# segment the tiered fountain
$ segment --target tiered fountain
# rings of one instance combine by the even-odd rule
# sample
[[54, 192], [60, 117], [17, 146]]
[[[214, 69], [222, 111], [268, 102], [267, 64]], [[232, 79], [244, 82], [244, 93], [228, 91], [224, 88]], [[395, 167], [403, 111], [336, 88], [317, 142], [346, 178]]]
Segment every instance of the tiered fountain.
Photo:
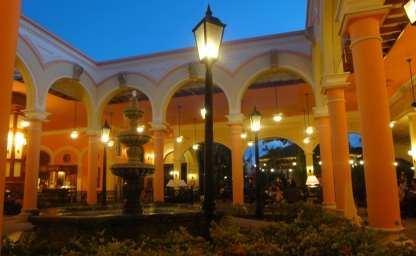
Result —
[[129, 125], [128, 129], [119, 133], [118, 139], [121, 144], [127, 148], [127, 163], [114, 164], [111, 168], [113, 174], [122, 178], [126, 185], [124, 190], [125, 200], [123, 211], [124, 214], [134, 215], [143, 213], [143, 209], [140, 200], [140, 195], [143, 189], [144, 176], [152, 174], [155, 166], [144, 163], [144, 152], [143, 145], [147, 143], [151, 138], [150, 136], [137, 133], [137, 128], [139, 120], [143, 116], [143, 112], [137, 106], [137, 100], [136, 91], [133, 91], [131, 103], [129, 107], [123, 112], [125, 117], [129, 120]]

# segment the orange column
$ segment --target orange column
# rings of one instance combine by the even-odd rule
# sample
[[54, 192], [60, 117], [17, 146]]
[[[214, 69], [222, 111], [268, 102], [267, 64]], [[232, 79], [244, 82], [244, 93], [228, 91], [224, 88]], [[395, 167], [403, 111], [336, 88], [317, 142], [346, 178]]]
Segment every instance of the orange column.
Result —
[[244, 205], [244, 182], [243, 159], [243, 142], [241, 138], [242, 128], [242, 124], [238, 123], [230, 123], [231, 137], [231, 142], [232, 164], [232, 177], [233, 205], [240, 206]]
[[381, 39], [379, 31], [380, 20], [379, 17], [364, 16], [350, 21], [348, 28], [350, 34], [355, 76], [358, 106], [359, 106], [362, 135], [363, 150], [363, 154], [365, 162], [365, 173], [368, 213], [368, 220], [371, 227], [390, 230], [401, 229], [401, 222], [396, 175], [395, 169], [393, 165], [394, 159], [394, 150], [391, 130], [389, 127], [390, 118], [388, 97], [386, 86], [386, 79], [382, 51]]
[[155, 168], [153, 182], [153, 193], [154, 201], [157, 202], [164, 202], [164, 131], [162, 130], [155, 130], [153, 134], [154, 148], [154, 162]]
[[315, 114], [318, 127], [320, 150], [321, 169], [323, 194], [323, 203], [324, 207], [329, 208], [335, 208], [335, 202], [334, 179], [332, 157], [331, 136], [330, 121], [328, 115], [319, 115]]
[[11, 100], [12, 90], [13, 74], [16, 50], [18, 30], [20, 14], [20, 0], [15, 0], [13, 1], [0, 1], [0, 15], [1, 19], [0, 26], [0, 81], [1, 88], [0, 93], [0, 100], [1, 104], [0, 111], [0, 188], [0, 237], [2, 237], [3, 223], [3, 210], [4, 200], [6, 159], [7, 137], [9, 126], [9, 117], [11, 110]]
[[99, 132], [93, 131], [89, 131], [91, 132], [88, 132], [89, 137], [88, 148], [88, 170], [87, 193], [87, 204], [90, 205], [95, 205], [97, 202], [97, 190], [98, 168], [98, 160], [99, 136]]
[[38, 181], [39, 171], [39, 164], [40, 150], [42, 131], [42, 123], [46, 118], [47, 114], [43, 112], [26, 112], [25, 114], [27, 119], [30, 121], [30, 125], [27, 129], [27, 147], [26, 145], [27, 152], [25, 172], [24, 190], [23, 205], [23, 213], [30, 213], [37, 210]]
[[348, 141], [347, 118], [344, 94], [344, 85], [340, 84], [336, 85], [333, 84], [325, 87], [325, 91], [328, 98], [328, 105], [330, 125], [332, 150], [332, 161], [334, 177], [335, 196], [336, 208], [343, 211], [345, 209], [346, 187], [347, 183], [351, 187], [351, 171], [349, 163], [349, 145]]

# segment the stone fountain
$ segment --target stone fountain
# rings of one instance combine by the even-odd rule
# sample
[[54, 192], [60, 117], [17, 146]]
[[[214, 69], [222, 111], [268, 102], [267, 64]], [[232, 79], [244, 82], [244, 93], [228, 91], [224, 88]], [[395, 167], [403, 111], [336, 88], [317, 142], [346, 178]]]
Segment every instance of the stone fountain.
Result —
[[125, 185], [124, 196], [125, 203], [123, 209], [123, 214], [134, 215], [138, 215], [143, 213], [143, 209], [140, 200], [140, 195], [144, 187], [144, 176], [152, 174], [155, 166], [144, 163], [144, 152], [143, 145], [149, 142], [151, 138], [150, 136], [138, 133], [137, 130], [139, 119], [143, 117], [144, 112], [139, 109], [137, 105], [137, 100], [136, 91], [133, 91], [130, 105], [123, 113], [125, 117], [129, 120], [129, 125], [128, 129], [119, 133], [118, 139], [121, 144], [127, 148], [127, 163], [120, 163], [112, 165], [111, 169], [114, 175], [122, 177]]

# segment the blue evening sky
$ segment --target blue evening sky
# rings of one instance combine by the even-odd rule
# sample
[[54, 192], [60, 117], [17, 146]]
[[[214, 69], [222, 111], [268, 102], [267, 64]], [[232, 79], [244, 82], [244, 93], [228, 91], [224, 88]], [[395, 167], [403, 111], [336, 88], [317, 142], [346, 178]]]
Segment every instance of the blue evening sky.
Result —
[[306, 0], [262, 0], [258, 1], [246, 0], [120, 0], [23, 0], [23, 14], [46, 28], [97, 61], [113, 59], [130, 56], [140, 55], [193, 46], [194, 42], [191, 30], [204, 15], [207, 4], [210, 3], [215, 17], [219, 17], [227, 26], [225, 33], [225, 40], [231, 40], [305, 29]]

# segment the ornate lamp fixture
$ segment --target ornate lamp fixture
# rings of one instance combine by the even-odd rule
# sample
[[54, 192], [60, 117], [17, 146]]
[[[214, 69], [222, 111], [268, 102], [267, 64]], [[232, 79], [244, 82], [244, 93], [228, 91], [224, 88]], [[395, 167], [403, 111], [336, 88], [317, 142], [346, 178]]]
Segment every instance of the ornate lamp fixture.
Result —
[[404, 9], [407, 16], [411, 24], [415, 24], [416, 22], [416, 0], [410, 0], [404, 5]]

